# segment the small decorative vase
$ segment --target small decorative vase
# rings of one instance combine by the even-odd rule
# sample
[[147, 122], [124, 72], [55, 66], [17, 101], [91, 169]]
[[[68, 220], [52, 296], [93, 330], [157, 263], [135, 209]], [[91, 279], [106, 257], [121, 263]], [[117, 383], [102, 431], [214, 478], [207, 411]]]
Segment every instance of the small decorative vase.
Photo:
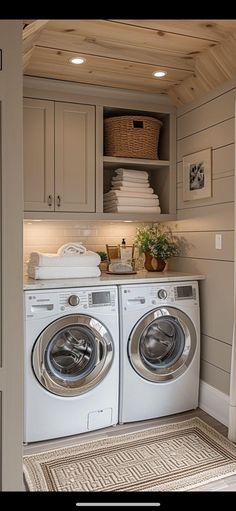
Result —
[[165, 261], [161, 259], [153, 257], [149, 252], [145, 252], [145, 260], [144, 265], [147, 271], [154, 271], [159, 272], [163, 271], [166, 265]]

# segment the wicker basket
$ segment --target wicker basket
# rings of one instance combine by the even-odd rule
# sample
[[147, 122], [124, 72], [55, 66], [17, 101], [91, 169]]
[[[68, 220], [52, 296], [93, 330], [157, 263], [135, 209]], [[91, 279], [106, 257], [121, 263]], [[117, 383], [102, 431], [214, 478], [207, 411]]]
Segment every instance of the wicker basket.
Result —
[[118, 116], [105, 119], [104, 123], [105, 131], [104, 135], [105, 143], [105, 155], [108, 156], [158, 159], [158, 145], [160, 129], [162, 125], [161, 121], [155, 118], [146, 116]]

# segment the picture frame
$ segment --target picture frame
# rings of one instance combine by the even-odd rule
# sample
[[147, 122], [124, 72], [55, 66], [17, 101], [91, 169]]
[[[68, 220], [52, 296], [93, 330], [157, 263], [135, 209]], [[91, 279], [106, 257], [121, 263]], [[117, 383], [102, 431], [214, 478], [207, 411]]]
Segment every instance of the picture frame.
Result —
[[212, 196], [212, 164], [211, 160], [212, 154], [212, 148], [208, 148], [203, 150], [187, 155], [183, 157], [183, 201], [188, 201], [207, 198]]

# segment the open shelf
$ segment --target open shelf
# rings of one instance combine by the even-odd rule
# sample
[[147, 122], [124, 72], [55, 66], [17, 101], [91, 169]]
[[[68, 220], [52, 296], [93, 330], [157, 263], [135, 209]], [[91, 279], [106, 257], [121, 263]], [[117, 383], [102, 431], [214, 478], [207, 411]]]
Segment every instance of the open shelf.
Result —
[[132, 168], [137, 167], [141, 170], [144, 170], [148, 168], [160, 167], [164, 167], [164, 166], [168, 167], [170, 164], [170, 162], [166, 160], [153, 160], [147, 159], [129, 158], [125, 158], [108, 156], [104, 156], [103, 158], [104, 168], [115, 169], [119, 167], [117, 166], [124, 165], [125, 165], [125, 168]]

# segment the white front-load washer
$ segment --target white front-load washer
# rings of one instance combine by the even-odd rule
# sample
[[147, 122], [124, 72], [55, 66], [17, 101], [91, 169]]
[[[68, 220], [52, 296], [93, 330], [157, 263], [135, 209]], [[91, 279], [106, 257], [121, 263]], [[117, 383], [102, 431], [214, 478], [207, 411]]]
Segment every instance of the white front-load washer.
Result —
[[149, 419], [169, 415], [196, 408], [198, 403], [200, 352], [200, 321], [198, 283], [194, 281], [158, 284], [126, 285], [120, 286], [121, 324], [120, 371], [120, 387], [119, 422], [122, 423]]
[[117, 287], [79, 288], [29, 291], [25, 291], [25, 372], [24, 395], [24, 443], [67, 436], [114, 425], [118, 422], [119, 349], [119, 332]]

